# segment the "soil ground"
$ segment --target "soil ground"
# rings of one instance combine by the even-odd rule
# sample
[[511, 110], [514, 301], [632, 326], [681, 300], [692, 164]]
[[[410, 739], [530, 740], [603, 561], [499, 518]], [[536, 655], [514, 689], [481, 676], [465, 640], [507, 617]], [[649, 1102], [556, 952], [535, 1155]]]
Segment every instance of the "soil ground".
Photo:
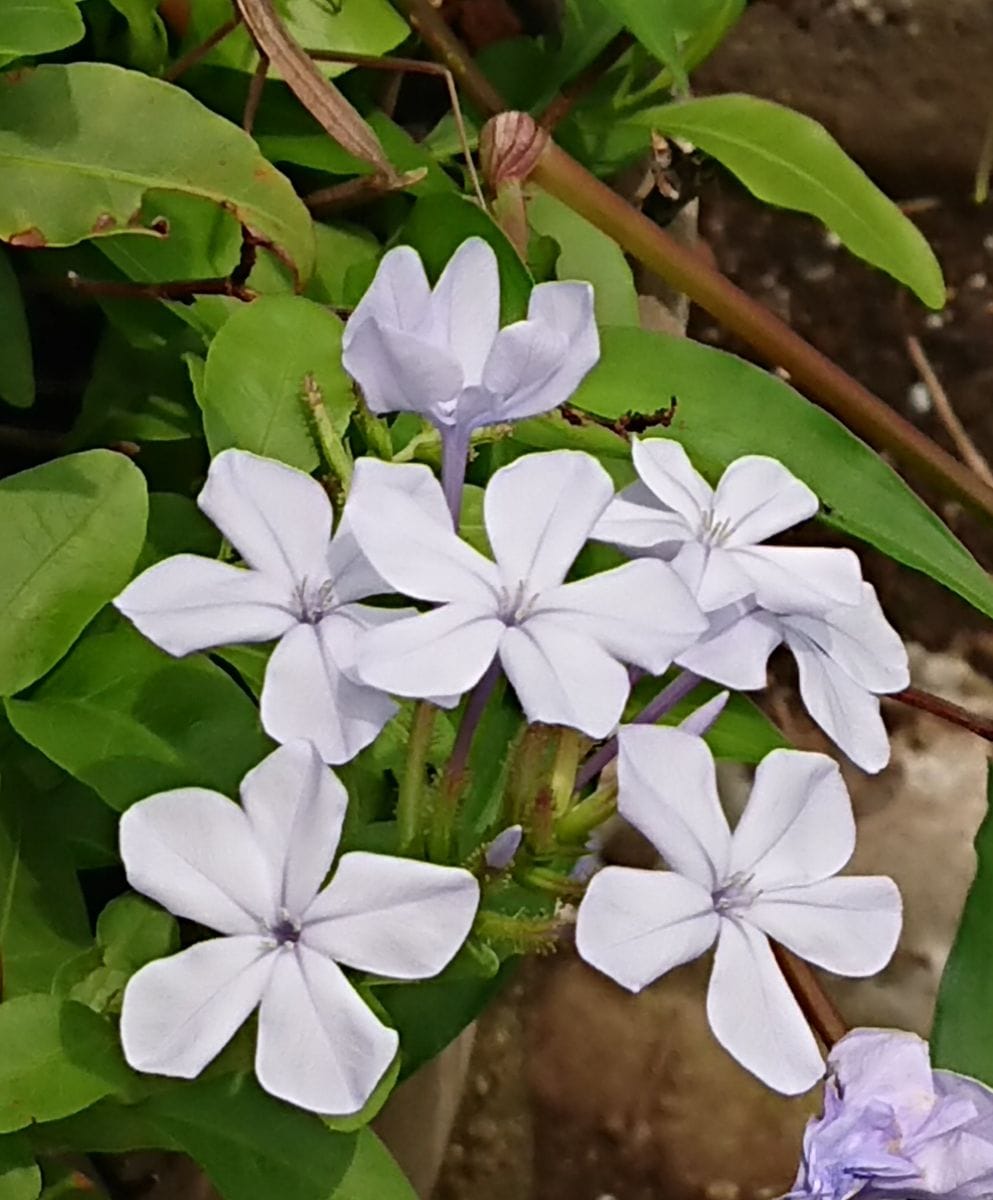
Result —
[[[701, 198], [701, 233], [722, 269], [929, 434], [951, 445], [927, 401], [906, 351], [906, 336], [917, 335], [978, 449], [993, 461], [993, 211], [970, 201], [971, 177], [992, 98], [993, 5], [960, 0], [758, 0], [696, 82], [700, 91], [742, 90], [786, 102], [821, 120], [888, 191], [902, 201], [931, 241], [945, 270], [950, 296], [943, 312], [930, 314], [900, 288], [833, 245], [816, 222], [761, 206], [724, 175], [709, 182]], [[438, 1193], [440, 1200], [758, 1200], [784, 1192], [792, 1180], [803, 1122], [818, 1102], [815, 1095], [788, 1102], [771, 1096], [729, 1061], [709, 1035], [702, 1007], [707, 963], [682, 968], [636, 999], [629, 997], [566, 953], [529, 964], [517, 983], [482, 1023], [467, 1094]], [[861, 828], [856, 869], [895, 874], [906, 896], [906, 933], [892, 967], [876, 982], [829, 984], [852, 1023], [898, 1025], [927, 1033], [935, 989], [973, 868], [971, 840], [983, 810], [986, 747], [971, 736], [922, 716], [888, 710], [894, 737], [894, 763], [876, 779], [848, 772]], [[864, 561], [889, 614], [914, 649], [914, 675], [920, 685], [993, 714], [993, 639], [988, 622], [934, 584], [869, 554]], [[987, 567], [993, 567], [993, 531], [945, 501], [938, 510]], [[783, 686], [768, 701], [802, 746], [821, 744]], [[704, 341], [741, 352], [699, 311], [690, 331]]]

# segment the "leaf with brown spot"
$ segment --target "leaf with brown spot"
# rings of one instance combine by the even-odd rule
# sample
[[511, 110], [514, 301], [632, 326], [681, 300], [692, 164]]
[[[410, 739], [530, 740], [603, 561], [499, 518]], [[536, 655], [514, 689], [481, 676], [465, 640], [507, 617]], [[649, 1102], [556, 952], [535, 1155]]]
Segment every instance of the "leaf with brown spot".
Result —
[[155, 236], [157, 231], [128, 224], [149, 190], [171, 191], [229, 208], [238, 221], [290, 262], [301, 280], [309, 277], [315, 253], [312, 219], [286, 178], [266, 160], [250, 136], [173, 84], [106, 63], [75, 63], [68, 65], [49, 64], [27, 72], [4, 95], [4, 119], [0, 134], [0, 167], [5, 181], [0, 196], [0, 239], [24, 246], [67, 246], [92, 237]]

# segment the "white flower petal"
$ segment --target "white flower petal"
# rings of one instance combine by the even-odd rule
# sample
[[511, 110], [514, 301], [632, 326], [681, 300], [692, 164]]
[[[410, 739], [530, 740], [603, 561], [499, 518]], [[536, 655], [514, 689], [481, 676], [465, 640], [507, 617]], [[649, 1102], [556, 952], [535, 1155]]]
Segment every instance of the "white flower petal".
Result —
[[494, 474], [484, 495], [484, 522], [504, 586], [512, 593], [523, 583], [526, 597], [561, 583], [614, 492], [610, 477], [595, 459], [582, 452], [563, 450], [523, 456]]
[[396, 246], [383, 256], [372, 282], [362, 297], [345, 326], [342, 341], [346, 355], [357, 330], [368, 318], [374, 318], [382, 327], [417, 332], [429, 326], [431, 289], [419, 254], [411, 246]]
[[149, 963], [132, 976], [125, 989], [121, 1019], [121, 1039], [126, 1060], [135, 1070], [181, 1078], [194, 1078], [219, 1053], [258, 1004], [273, 965], [272, 947], [258, 936], [239, 936], [213, 939], [195, 944], [181, 953]]
[[511, 420], [545, 411], [567, 401], [600, 358], [600, 343], [595, 318], [595, 299], [593, 287], [587, 282], [543, 282], [532, 289], [528, 309], [527, 322], [543, 323], [558, 332], [566, 340], [566, 351], [556, 371], [542, 386], [543, 403], [549, 407], [535, 407], [535, 396], [529, 399], [527, 412], [520, 411], [518, 399], [513, 400], [504, 418]]
[[679, 654], [675, 661], [681, 666], [727, 687], [743, 690], [753, 690], [766, 687], [768, 659], [783, 637], [777, 618], [758, 611], [749, 613], [742, 604], [710, 614], [710, 628], [697, 643]]
[[847, 605], [835, 609], [819, 618], [795, 614], [782, 617], [784, 627], [796, 631], [818, 647], [856, 682], [870, 691], [883, 694], [902, 690], [910, 685], [907, 651], [899, 636], [883, 615], [875, 590], [868, 584], [862, 584], [860, 604], [853, 606]]
[[540, 596], [533, 610], [534, 615], [547, 614], [576, 633], [591, 638], [615, 658], [644, 668], [654, 674], [663, 674], [675, 655], [694, 643], [709, 625], [688, 590], [669, 565], [654, 560], [642, 559], [611, 570], [548, 590]]
[[576, 949], [583, 960], [630, 991], [637, 992], [673, 968], [700, 956], [711, 946], [717, 935], [719, 923], [710, 894], [692, 881], [674, 873], [609, 866], [594, 875], [579, 906], [576, 928]]
[[630, 691], [630, 678], [626, 669], [596, 643], [550, 617], [538, 615], [506, 630], [499, 648], [501, 662], [530, 723], [560, 724], [577, 729], [594, 738], [607, 737], [617, 725]]
[[351, 603], [371, 596], [390, 593], [393, 589], [379, 574], [361, 551], [351, 526], [347, 502], [328, 550], [327, 560], [334, 601], [338, 605]]
[[875, 773], [885, 768], [890, 756], [889, 739], [881, 717], [878, 698], [854, 680], [812, 641], [804, 635], [787, 627], [786, 641], [797, 663], [801, 698], [811, 716], [853, 762], [867, 772]]
[[300, 624], [282, 639], [269, 659], [260, 701], [261, 721], [267, 733], [281, 743], [304, 737], [314, 743], [325, 763], [338, 764], [347, 762], [372, 742], [398, 709], [386, 693], [357, 682], [344, 673], [354, 664], [355, 641], [361, 629], [340, 610], [324, 618], [319, 625]]
[[447, 423], [447, 406], [457, 399], [464, 382], [462, 369], [451, 355], [429, 343], [424, 336], [386, 327], [371, 317], [358, 325], [342, 358], [344, 367], [359, 385], [370, 410], [378, 414], [405, 411], [417, 412], [438, 424]]
[[718, 796], [714, 758], [702, 739], [679, 729], [627, 724], [618, 733], [619, 812], [652, 843], [671, 868], [711, 892], [725, 879], [732, 836]]
[[431, 297], [432, 338], [460, 363], [466, 386], [480, 383], [487, 358], [499, 331], [500, 287], [498, 265], [495, 253], [484, 239], [473, 236], [462, 243], [447, 263], [438, 280]]
[[684, 582], [702, 610], [707, 613], [715, 612], [752, 597], [754, 582], [738, 563], [734, 555], [718, 547], [709, 547], [693, 540], [683, 545], [672, 561], [672, 568]]
[[120, 851], [130, 885], [174, 913], [228, 934], [255, 933], [272, 918], [277, 903], [267, 863], [260, 850], [246, 815], [238, 805], [218, 793], [200, 788], [182, 788], [154, 795], [131, 806], [120, 820]]
[[824, 1065], [814, 1037], [773, 956], [768, 940], [760, 931], [745, 923], [722, 920], [707, 998], [707, 1015], [715, 1037], [729, 1054], [770, 1088], [790, 1096], [811, 1089], [824, 1073]]
[[439, 973], [453, 958], [468, 936], [479, 904], [479, 885], [470, 871], [379, 854], [354, 852], [343, 855], [328, 886], [317, 897], [306, 912], [301, 937], [303, 944], [347, 966], [392, 979], [410, 980], [429, 978]]
[[281, 582], [291, 591], [307, 581], [320, 584], [326, 576], [326, 558], [331, 535], [332, 509], [327, 495], [319, 483], [308, 475], [285, 464], [236, 449], [224, 450], [211, 461], [205, 485], [198, 497], [198, 505], [237, 550], [247, 564]]
[[297, 618], [291, 607], [295, 600], [291, 590], [280, 579], [192, 554], [180, 554], [159, 562], [139, 575], [114, 601], [115, 607], [126, 616], [146, 638], [176, 657], [219, 645], [270, 640], [281, 636], [296, 623]]
[[261, 1004], [255, 1074], [266, 1091], [299, 1107], [327, 1115], [342, 1116], [360, 1111], [396, 1055], [399, 1041], [396, 1031], [386, 1028], [363, 1001], [334, 962], [300, 945], [279, 952]]
[[864, 977], [881, 971], [890, 960], [897, 944], [902, 924], [902, 903], [897, 885], [887, 877], [856, 876], [831, 878], [804, 886], [766, 891], [742, 916], [807, 961], [843, 976]]
[[699, 531], [705, 515], [714, 505], [714, 492], [692, 465], [682, 446], [671, 440], [659, 438], [647, 439], [633, 438], [632, 443], [632, 459], [640, 478], [662, 504], [680, 514], [694, 531]]
[[750, 579], [757, 605], [776, 613], [808, 613], [821, 614], [839, 605], [857, 605], [862, 595], [861, 570], [857, 556], [851, 550], [809, 547], [745, 546], [726, 551], [737, 567]]
[[778, 460], [767, 456], [749, 455], [736, 459], [726, 468], [715, 490], [714, 507], [717, 519], [730, 522], [728, 546], [741, 546], [761, 542], [815, 515], [818, 509], [818, 500], [813, 491], [798, 479]]
[[354, 671], [366, 685], [402, 696], [416, 698], [450, 697], [462, 695], [477, 683], [495, 656], [506, 626], [489, 612], [470, 605], [449, 604], [427, 613], [397, 621], [364, 633], [357, 644]]
[[729, 873], [753, 877], [753, 887], [764, 890], [810, 883], [827, 878], [841, 869], [850, 858], [855, 846], [855, 826], [850, 799], [837, 764], [824, 754], [778, 749], [768, 754], [757, 767], [750, 799], [733, 834]]
[[452, 528], [450, 516], [443, 524], [439, 519], [438, 500], [445, 501], [440, 486], [425, 466], [390, 465], [363, 471], [359, 487], [354, 484], [349, 503], [349, 522], [360, 547], [377, 572], [399, 592], [422, 600], [468, 602], [487, 607], [496, 605], [499, 588], [499, 574], [495, 565], [461, 540]]
[[593, 529], [591, 538], [629, 549], [654, 550], [663, 559], [669, 560], [677, 553], [681, 545], [695, 537], [695, 531], [680, 514], [665, 509], [646, 485], [639, 480], [615, 496]]
[[243, 778], [240, 787], [241, 801], [259, 847], [269, 866], [279, 906], [292, 916], [299, 916], [317, 893], [330, 867], [340, 836], [348, 801], [346, 789], [321, 760], [313, 743], [298, 740], [279, 747]]

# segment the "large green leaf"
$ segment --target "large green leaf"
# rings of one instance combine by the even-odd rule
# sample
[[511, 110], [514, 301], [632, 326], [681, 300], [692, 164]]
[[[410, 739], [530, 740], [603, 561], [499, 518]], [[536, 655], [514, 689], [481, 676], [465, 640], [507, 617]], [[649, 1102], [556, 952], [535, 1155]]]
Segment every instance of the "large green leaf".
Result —
[[0, 238], [29, 246], [66, 246], [90, 237], [131, 232], [135, 236], [156, 236], [140, 220], [141, 201], [150, 188], [174, 191], [207, 199], [232, 211], [241, 223], [279, 248], [294, 264], [299, 275], [306, 279], [313, 264], [314, 246], [311, 217], [286, 179], [263, 157], [248, 133], [213, 113], [183, 90], [163, 81], [105, 63], [47, 65], [0, 80], [0, 100], [5, 118], [0, 133], [0, 166], [6, 183], [0, 195]]
[[110, 1023], [84, 1006], [52, 995], [32, 994], [4, 1001], [0, 1006], [0, 1134], [23, 1128], [37, 1122], [56, 1120], [83, 1109], [104, 1097], [129, 1087], [130, 1074], [122, 1060], [115, 1033]]
[[602, 5], [624, 23], [645, 49], [669, 69], [669, 79], [681, 87], [686, 86], [686, 73], [705, 58], [744, 11], [745, 0], [652, 0], [651, 4], [640, 0], [598, 0]]
[[0, 1200], [36, 1200], [41, 1191], [41, 1174], [28, 1140], [21, 1133], [12, 1133], [0, 1136]]
[[148, 499], [142, 474], [125, 456], [104, 449], [74, 454], [0, 481], [0, 602], [0, 696], [18, 692], [51, 668], [63, 655], [97, 611], [124, 587], [144, 538]]
[[72, 0], [4, 0], [0, 25], [0, 66], [18, 57], [44, 54], [75, 44], [84, 36], [85, 27], [76, 3]]
[[158, 12], [158, 0], [109, 0], [110, 4], [121, 14], [127, 24], [126, 45], [126, 57], [129, 65], [152, 74], [157, 74], [164, 63], [168, 50], [168, 40], [164, 23]]
[[993, 956], [990, 952], [991, 918], [993, 911], [993, 768], [989, 768], [987, 794], [990, 805], [976, 836], [977, 871], [967, 898], [960, 925], [941, 980], [931, 1041], [933, 1066], [959, 1071], [993, 1086], [993, 1038], [990, 1033], [993, 1022]]
[[19, 285], [6, 253], [0, 247], [0, 400], [17, 407], [28, 407], [34, 402], [35, 388], [30, 338]]
[[208, 444], [213, 454], [233, 446], [279, 460], [306, 471], [314, 470], [319, 460], [315, 441], [310, 432], [303, 397], [303, 383], [308, 374], [317, 382], [332, 422], [340, 434], [346, 428], [354, 403], [353, 385], [341, 366], [342, 323], [325, 308], [300, 296], [265, 297], [239, 309], [226, 321], [210, 345], [198, 398], [202, 406]]
[[411, 1200], [416, 1200], [417, 1194], [389, 1151], [372, 1129], [367, 1127], [358, 1131], [354, 1155], [350, 1164], [334, 1195], [334, 1200]]
[[316, 1116], [290, 1107], [262, 1091], [252, 1078], [242, 1076], [195, 1081], [168, 1088], [133, 1106], [107, 1100], [72, 1118], [31, 1132], [36, 1148], [75, 1149], [110, 1152], [160, 1148], [186, 1152], [199, 1163], [226, 1200], [330, 1200], [349, 1165], [356, 1145], [356, 1135], [332, 1131]]
[[[768, 454], [781, 460], [816, 492], [822, 503], [822, 521], [871, 544], [893, 558], [936, 579], [983, 612], [993, 617], [993, 581], [947, 528], [880, 457], [833, 418], [776, 377], [732, 355], [682, 338], [623, 328], [602, 331], [602, 358], [573, 398], [574, 406], [614, 422], [625, 413], [651, 414], [665, 408], [674, 395], [677, 407], [669, 429], [656, 424], [648, 432], [650, 436], [669, 436], [682, 443], [700, 468], [714, 477], [734, 458], [749, 453]], [[602, 427], [588, 430], [558, 420], [525, 422], [514, 435], [532, 445], [573, 444], [606, 456], [628, 458], [628, 440]]]
[[931, 308], [941, 308], [945, 302], [945, 287], [940, 267], [930, 247], [916, 226], [878, 189], [819, 123], [784, 106], [746, 95], [720, 95], [647, 109], [630, 118], [666, 134], [687, 139], [727, 166], [760, 200], [816, 216], [854, 253], [882, 269], [913, 290]]
[[[73, 865], [58, 828], [44, 800], [17, 770], [6, 764], [0, 787], [0, 954], [4, 1000], [29, 992], [48, 990], [59, 967], [86, 947], [90, 941], [88, 921]], [[4, 759], [9, 762], [5, 744]]]
[[248, 697], [226, 673], [202, 655], [176, 661], [163, 653], [125, 625], [111, 632], [92, 635], [82, 640], [69, 656], [25, 698], [6, 701], [9, 720], [20, 735], [72, 775], [91, 787], [118, 810], [152, 793], [180, 786], [203, 786], [233, 795], [242, 776], [272, 748], [259, 727], [257, 711]]
[[596, 316], [599, 323], [617, 325], [639, 325], [638, 301], [632, 272], [622, 251], [616, 243], [566, 205], [547, 193], [539, 191], [528, 200], [528, 223], [535, 232], [553, 238], [561, 249], [554, 269], [559, 280], [588, 280], [594, 287]]

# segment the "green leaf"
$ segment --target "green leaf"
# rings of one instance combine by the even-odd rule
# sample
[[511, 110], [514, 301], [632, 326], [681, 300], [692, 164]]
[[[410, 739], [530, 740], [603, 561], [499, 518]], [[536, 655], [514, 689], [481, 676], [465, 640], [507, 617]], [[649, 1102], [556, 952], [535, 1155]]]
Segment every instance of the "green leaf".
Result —
[[[308, 285], [307, 296], [311, 300], [334, 307], [352, 307], [357, 303], [372, 275], [381, 252], [379, 244], [372, 235], [360, 227], [339, 226], [317, 223], [315, 227], [317, 258], [314, 272]], [[352, 282], [360, 274], [367, 276], [358, 290]]]
[[106, 445], [121, 441], [172, 441], [197, 436], [201, 433], [199, 412], [194, 401], [188, 372], [175, 346], [138, 350], [110, 327], [100, 343], [94, 360], [92, 374], [84, 392], [81, 411], [71, 435], [72, 448]]
[[272, 749], [259, 724], [257, 709], [237, 684], [220, 668], [202, 656], [176, 660], [164, 654], [128, 626], [88, 637], [26, 698], [6, 701], [9, 719], [19, 734], [68, 772], [91, 787], [111, 806], [122, 811], [135, 801], [156, 792], [180, 786], [202, 786], [233, 796], [243, 775]]
[[156, 236], [149, 228], [129, 225], [149, 188], [168, 190], [203, 198], [230, 209], [240, 222], [271, 242], [293, 262], [302, 280], [309, 276], [315, 252], [310, 214], [289, 183], [261, 154], [249, 134], [205, 108], [188, 93], [166, 82], [105, 63], [75, 63], [67, 66], [49, 65], [3, 77], [1, 82], [4, 119], [0, 135], [0, 162], [6, 183], [0, 198], [0, 239], [33, 246], [66, 246], [90, 237], [126, 233], [136, 236]]
[[535, 232], [553, 238], [560, 248], [555, 270], [558, 280], [587, 280], [594, 286], [596, 318], [600, 324], [639, 325], [638, 301], [632, 272], [622, 251], [615, 242], [570, 208], [547, 193], [538, 191], [528, 200], [528, 223]]
[[330, 1131], [319, 1117], [282, 1103], [261, 1090], [251, 1077], [240, 1076], [196, 1081], [170, 1087], [133, 1106], [106, 1101], [60, 1123], [31, 1132], [37, 1147], [113, 1152], [157, 1148], [186, 1152], [199, 1163], [225, 1200], [329, 1200], [349, 1166], [356, 1143], [355, 1135]]
[[854, 253], [893, 276], [916, 293], [931, 308], [942, 308], [946, 294], [940, 266], [927, 242], [915, 225], [881, 192], [820, 124], [803, 115], [772, 102], [745, 95], [721, 95], [648, 109], [631, 118], [666, 134], [687, 139], [727, 166], [760, 200], [816, 216]]
[[84, 1006], [49, 995], [30, 994], [0, 1003], [0, 1134], [21, 1129], [34, 1123], [55, 1120], [76, 1112], [129, 1085], [130, 1074], [121, 1057], [115, 1033], [109, 1022]]
[[335, 1200], [417, 1200], [417, 1195], [406, 1176], [379, 1137], [370, 1128], [364, 1128], [359, 1131], [352, 1160], [334, 1195]]
[[75, 0], [4, 0], [0, 36], [0, 66], [19, 57], [45, 54], [75, 44], [85, 35], [85, 27]]
[[420, 253], [430, 280], [435, 281], [458, 246], [469, 237], [478, 236], [487, 241], [495, 252], [498, 261], [501, 289], [501, 322], [506, 323], [523, 318], [526, 312], [533, 281], [511, 244], [497, 224], [474, 204], [462, 196], [438, 194], [422, 196], [418, 199], [410, 216], [397, 238], [398, 243], [412, 245]]
[[[727, 353], [682, 338], [632, 329], [602, 330], [602, 358], [572, 399], [574, 406], [614, 422], [625, 413], [652, 414], [665, 408], [673, 395], [678, 403], [669, 429], [657, 425], [648, 431], [651, 436], [669, 436], [683, 444], [700, 469], [714, 478], [732, 460], [746, 453], [768, 454], [780, 460], [816, 492], [822, 504], [821, 521], [870, 544], [896, 560], [934, 578], [987, 615], [993, 616], [993, 581], [943, 523], [881, 458], [835, 419], [774, 376]], [[547, 446], [550, 433], [563, 445], [571, 427], [576, 432], [574, 443], [604, 455], [629, 458], [627, 440], [602, 427], [588, 431], [559, 422], [527, 422], [515, 429], [516, 438]]]
[[152, 492], [149, 496], [149, 512], [146, 539], [133, 571], [136, 575], [165, 558], [181, 553], [191, 553], [214, 558], [220, 550], [221, 538], [216, 529], [202, 513], [192, 499], [177, 494]]
[[127, 45], [126, 56], [129, 64], [139, 70], [152, 74], [158, 73], [165, 61], [168, 51], [168, 40], [164, 24], [158, 13], [158, 0], [109, 0], [110, 4], [127, 22]]
[[[399, 45], [409, 35], [410, 29], [386, 0], [363, 0], [358, 5], [352, 0], [330, 3], [325, 0], [281, 0], [278, 9], [291, 37], [307, 49], [379, 56]], [[231, 16], [228, 0], [198, 0], [190, 8], [191, 19], [184, 39], [184, 49], [198, 45]], [[257, 50], [243, 28], [228, 37], [211, 52], [208, 62], [248, 72], [254, 71], [258, 61]], [[329, 77], [354, 69], [352, 64], [321, 62], [316, 65]], [[272, 78], [280, 78], [278, 71], [272, 69]]]
[[59, 459], [0, 481], [0, 547], [4, 564], [0, 577], [0, 696], [18, 692], [50, 669], [64, 654], [99, 609], [124, 587], [143, 541], [148, 503], [143, 476], [127, 457], [107, 450], [93, 450]]
[[688, 88], [686, 70], [681, 57], [677, 23], [677, 3], [672, 0], [652, 0], [651, 4], [642, 0], [601, 0], [604, 6], [618, 17], [643, 46], [656, 58], [669, 69], [676, 84], [681, 92]]
[[14, 1133], [0, 1136], [0, 1200], [37, 1200], [42, 1186], [41, 1173], [31, 1149], [30, 1144], [21, 1134]]
[[323, 307], [300, 296], [265, 297], [238, 309], [224, 324], [209, 347], [200, 396], [207, 439], [212, 455], [233, 446], [275, 459], [309, 472], [319, 464], [318, 452], [308, 424], [303, 397], [303, 381], [308, 374], [315, 378], [336, 431], [343, 433], [355, 403], [352, 384], [341, 365], [342, 323]]
[[988, 769], [987, 795], [989, 807], [975, 838], [977, 870], [967, 898], [959, 928], [941, 980], [931, 1041], [932, 1062], [935, 1067], [958, 1071], [993, 1086], [993, 1040], [990, 1035], [991, 1013], [993, 1009], [993, 957], [990, 953], [990, 916], [993, 911], [993, 766]]
[[17, 407], [31, 407], [35, 397], [35, 385], [30, 338], [19, 284], [4, 250], [0, 246], [0, 400]]
[[[789, 748], [790, 744], [759, 708], [746, 695], [732, 692], [721, 714], [704, 738], [716, 758], [749, 764], [757, 764], [774, 749]], [[706, 682], [697, 687], [692, 694], [670, 711], [661, 722], [665, 725], [677, 725], [723, 689], [718, 685]], [[630, 709], [632, 717], [659, 689], [658, 681], [652, 681], [652, 686], [646, 689], [637, 688], [634, 694], [636, 702]]]
[[178, 924], [172, 915], [139, 896], [129, 893], [115, 899], [103, 909], [97, 921], [96, 942], [102, 953], [103, 960], [108, 966], [131, 973], [155, 959], [165, 957], [179, 950], [179, 935]]
[[47, 805], [18, 771], [11, 766], [4, 746], [5, 772], [0, 787], [0, 956], [2, 960], [4, 1001], [25, 993], [48, 990], [59, 967], [90, 943], [88, 920], [72, 862]]

